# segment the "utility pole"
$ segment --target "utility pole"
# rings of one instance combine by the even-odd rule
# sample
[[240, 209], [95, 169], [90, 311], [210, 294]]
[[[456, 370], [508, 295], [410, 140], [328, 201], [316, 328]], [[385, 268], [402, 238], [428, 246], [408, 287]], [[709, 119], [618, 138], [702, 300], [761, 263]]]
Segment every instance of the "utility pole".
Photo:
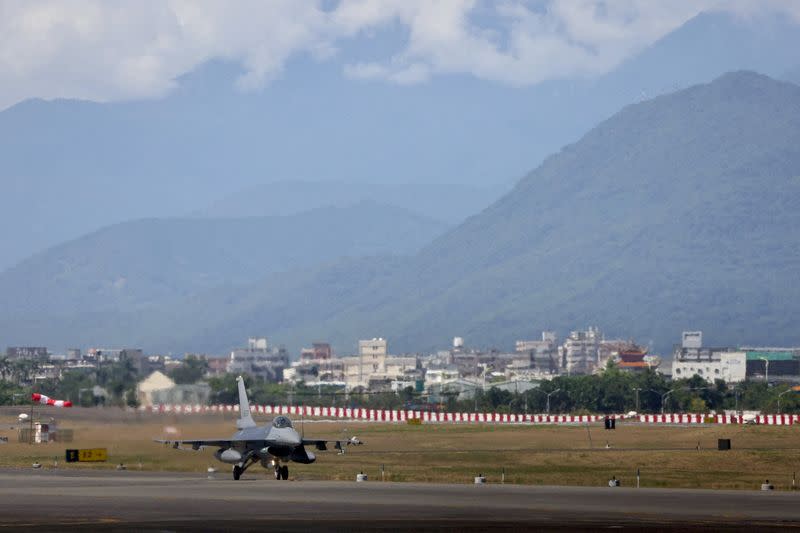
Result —
[[781, 397], [786, 394], [794, 391], [791, 388], [779, 394], [777, 398], [778, 408], [778, 414], [782, 414], [781, 403]]
[[551, 393], [546, 393], [547, 398], [546, 405], [546, 412], [548, 416], [550, 413], [550, 396], [560, 391], [561, 389], [559, 388], [555, 390], [550, 392]]
[[642, 389], [638, 387], [634, 387], [633, 389], [635, 393], [635, 402], [636, 412], [639, 413], [640, 407], [639, 397], [639, 393]]
[[764, 361], [765, 363], [765, 381], [769, 386], [769, 378], [768, 380], [769, 373], [768, 375], [769, 369], [769, 359], [768, 359], [764, 357], [759, 357], [759, 359]]
[[668, 396], [676, 390], [672, 389], [661, 395], [661, 414], [665, 414], [665, 401]]

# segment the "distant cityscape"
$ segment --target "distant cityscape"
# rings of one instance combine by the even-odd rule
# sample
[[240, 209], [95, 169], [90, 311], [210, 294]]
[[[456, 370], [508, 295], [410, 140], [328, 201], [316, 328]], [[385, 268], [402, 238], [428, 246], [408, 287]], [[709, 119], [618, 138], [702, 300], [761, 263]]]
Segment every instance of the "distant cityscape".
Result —
[[[357, 353], [337, 356], [328, 342], [313, 342], [309, 348], [303, 348], [295, 361], [282, 345], [273, 345], [264, 337], [250, 337], [245, 346], [231, 350], [228, 357], [216, 357], [200, 354], [187, 354], [181, 359], [165, 355], [151, 355], [138, 348], [73, 348], [62, 354], [50, 353], [46, 347], [8, 347], [0, 369], [3, 380], [10, 380], [21, 386], [63, 379], [68, 372], [96, 373], [104, 367], [124, 361], [137, 377], [135, 404], [140, 405], [171, 403], [207, 403], [212, 392], [206, 380], [228, 374], [250, 376], [263, 382], [341, 389], [349, 393], [397, 392], [408, 389], [431, 396], [449, 394], [465, 400], [491, 388], [521, 393], [555, 377], [597, 374], [610, 365], [629, 373], [656, 372], [679, 380], [698, 376], [712, 384], [719, 380], [728, 385], [751, 381], [793, 384], [800, 383], [800, 347], [704, 347], [701, 331], [683, 331], [680, 343], [675, 345], [670, 363], [666, 363], [633, 340], [606, 339], [599, 327], [573, 331], [562, 340], [552, 331], [542, 331], [540, 340], [516, 340], [514, 352], [470, 348], [463, 337], [455, 337], [448, 349], [422, 354], [391, 355], [389, 340], [385, 338], [359, 339]], [[189, 363], [202, 362], [202, 372], [190, 383], [177, 383], [168, 377]], [[94, 386], [92, 396], [109, 396], [109, 392]]]

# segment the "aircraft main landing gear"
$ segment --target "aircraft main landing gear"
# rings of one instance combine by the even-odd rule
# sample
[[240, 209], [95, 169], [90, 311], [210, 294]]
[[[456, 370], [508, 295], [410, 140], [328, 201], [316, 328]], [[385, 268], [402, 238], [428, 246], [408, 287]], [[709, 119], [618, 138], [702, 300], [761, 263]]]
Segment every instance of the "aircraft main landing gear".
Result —
[[274, 470], [274, 475], [276, 480], [288, 480], [288, 466], [284, 465], [285, 466], [275, 465]]
[[251, 466], [257, 461], [252, 458], [252, 455], [248, 455], [246, 459], [239, 463], [233, 466], [233, 480], [239, 480], [242, 474]]

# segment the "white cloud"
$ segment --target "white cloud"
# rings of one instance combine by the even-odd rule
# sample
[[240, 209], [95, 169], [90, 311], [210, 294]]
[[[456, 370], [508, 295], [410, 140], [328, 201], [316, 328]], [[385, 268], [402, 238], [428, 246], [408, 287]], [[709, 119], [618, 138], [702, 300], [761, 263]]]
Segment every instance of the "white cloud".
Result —
[[[247, 72], [237, 83], [244, 91], [261, 87], [282, 74], [285, 65], [297, 54], [308, 54], [322, 62], [337, 56], [345, 65], [343, 74], [355, 79], [383, 80], [401, 84], [419, 83], [439, 74], [459, 73], [513, 85], [531, 85], [547, 79], [595, 75], [606, 71], [703, 10], [722, 7], [750, 17], [757, 11], [752, 2], [715, 0], [656, 1], [648, 0], [341, 0], [333, 4], [319, 0], [224, 1], [220, 0], [138, 0], [134, 2], [108, 2], [100, 0], [0, 0], [0, 109], [28, 97], [69, 97], [101, 101], [161, 96], [172, 88], [177, 77], [211, 58], [225, 58], [241, 63]], [[407, 31], [408, 41], [392, 55], [372, 62], [359, 62], [337, 55], [339, 44], [352, 38], [379, 39], [384, 32], [399, 26]], [[782, 10], [800, 20], [800, 4], [790, 1], [768, 0], [757, 4], [763, 9]]]

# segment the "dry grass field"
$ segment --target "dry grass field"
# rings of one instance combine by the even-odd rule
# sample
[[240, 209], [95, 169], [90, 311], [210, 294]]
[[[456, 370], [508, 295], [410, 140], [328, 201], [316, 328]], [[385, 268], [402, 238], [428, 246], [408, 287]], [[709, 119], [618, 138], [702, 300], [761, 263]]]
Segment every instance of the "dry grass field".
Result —
[[[290, 464], [290, 479], [353, 479], [361, 470], [373, 480], [380, 480], [383, 464], [385, 481], [412, 481], [470, 483], [475, 475], [482, 473], [492, 482], [499, 482], [504, 468], [506, 483], [558, 485], [603, 485], [614, 474], [626, 486], [635, 486], [635, 471], [640, 468], [643, 487], [686, 487], [755, 489], [767, 477], [779, 489], [791, 489], [793, 472], [800, 469], [800, 426], [654, 426], [620, 423], [615, 431], [605, 431], [601, 425], [581, 426], [412, 425], [345, 422], [304, 422], [306, 436], [333, 438], [357, 435], [366, 445], [349, 448], [344, 456], [333, 451], [317, 452], [317, 463], [309, 465]], [[58, 417], [59, 426], [74, 429], [75, 442], [32, 445], [17, 443], [16, 416], [22, 409], [3, 408], [0, 412], [0, 435], [9, 437], [9, 444], [0, 444], [0, 467], [28, 467], [37, 460], [46, 468], [73, 469], [112, 469], [120, 462], [132, 470], [205, 472], [209, 465], [219, 469], [218, 476], [228, 476], [230, 466], [214, 461], [213, 450], [189, 451], [175, 450], [153, 442], [157, 438], [226, 438], [233, 433], [234, 415], [157, 415], [93, 409], [49, 410], [40, 412], [43, 418]], [[106, 447], [110, 456], [107, 463], [64, 464], [64, 449]], [[717, 438], [731, 438], [732, 451], [717, 451]], [[254, 465], [246, 476], [271, 476], [271, 472]], [[179, 434], [164, 434], [167, 427], [175, 428]], [[269, 419], [261, 415], [256, 421], [266, 423]]]

